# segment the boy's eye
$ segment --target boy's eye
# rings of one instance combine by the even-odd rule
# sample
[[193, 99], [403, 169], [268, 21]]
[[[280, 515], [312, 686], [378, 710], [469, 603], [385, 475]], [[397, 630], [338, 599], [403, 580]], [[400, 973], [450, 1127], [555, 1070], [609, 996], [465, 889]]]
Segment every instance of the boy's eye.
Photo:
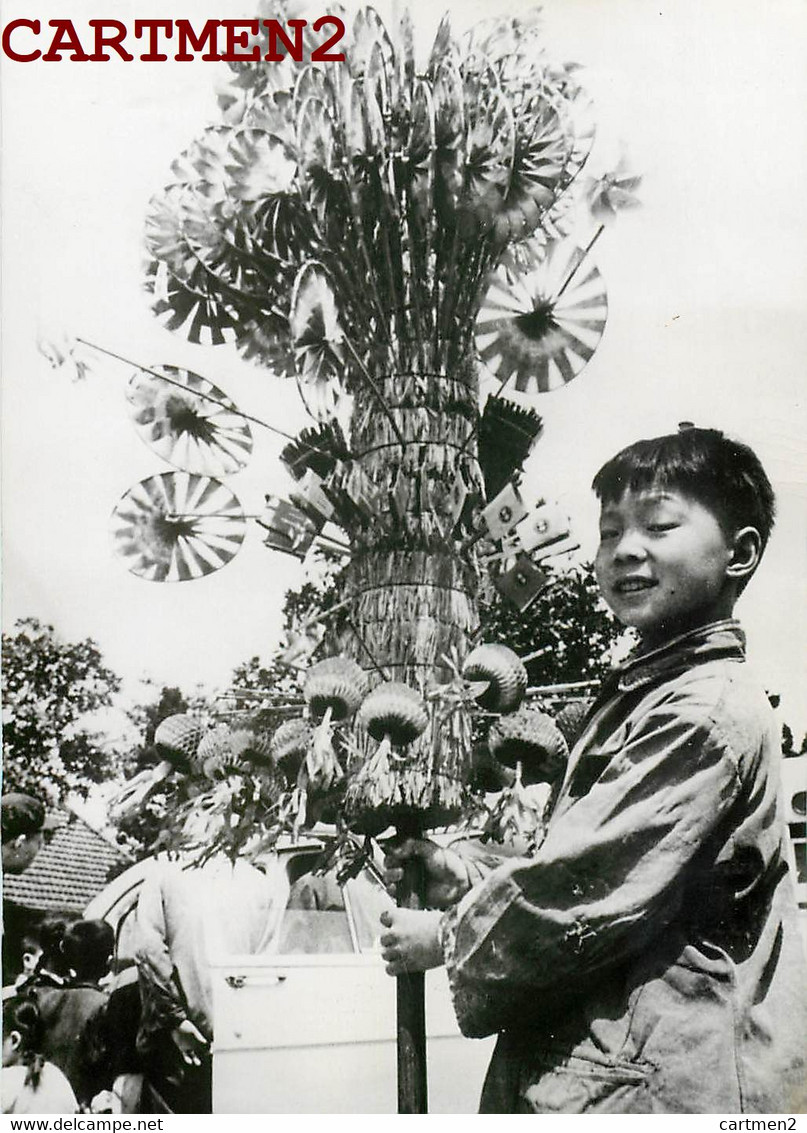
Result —
[[648, 523], [647, 528], [649, 531], [654, 533], [670, 531], [676, 528], [677, 524], [673, 522], [668, 522], [664, 523], [660, 522]]
[[619, 533], [616, 529], [601, 529], [599, 536], [601, 542], [617, 538]]

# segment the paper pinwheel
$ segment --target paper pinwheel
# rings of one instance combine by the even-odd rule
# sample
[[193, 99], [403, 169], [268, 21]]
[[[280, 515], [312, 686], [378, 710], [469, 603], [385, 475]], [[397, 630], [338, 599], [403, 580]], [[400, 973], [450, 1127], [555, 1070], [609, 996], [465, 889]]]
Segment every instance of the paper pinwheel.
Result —
[[518, 392], [539, 393], [548, 391], [568, 383], [579, 373], [594, 353], [604, 330], [607, 313], [607, 302], [604, 284], [597, 268], [576, 245], [563, 241], [549, 245], [542, 263], [536, 270], [524, 276], [515, 277], [505, 268], [500, 268], [494, 275], [476, 324], [476, 345], [481, 358], [504, 385], [515, 377], [514, 387]]
[[151, 581], [184, 581], [208, 575], [228, 563], [239, 550], [245, 534], [246, 522], [238, 500], [223, 484], [211, 478], [185, 473], [163, 473], [140, 482], [122, 497], [112, 513], [112, 535], [114, 547], [132, 573]]
[[219, 476], [237, 472], [246, 465], [252, 450], [252, 438], [248, 424], [230, 399], [208, 380], [188, 370], [166, 365], [154, 368], [155, 372], [137, 371], [131, 377], [126, 392], [135, 425], [146, 444], [167, 462], [186, 472]]

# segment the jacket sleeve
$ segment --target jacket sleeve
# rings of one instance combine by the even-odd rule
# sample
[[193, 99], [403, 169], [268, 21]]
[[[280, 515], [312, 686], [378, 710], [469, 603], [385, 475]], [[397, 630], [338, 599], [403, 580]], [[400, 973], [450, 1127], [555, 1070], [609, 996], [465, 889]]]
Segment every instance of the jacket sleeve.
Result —
[[136, 915], [137, 939], [135, 954], [141, 990], [142, 1010], [138, 1047], [148, 1046], [148, 1036], [153, 1032], [174, 1028], [186, 1018], [181, 991], [170, 954], [160, 871], [155, 871], [144, 882], [139, 896]]
[[457, 1016], [464, 1034], [478, 1036], [509, 1028], [523, 1014], [525, 997], [549, 1007], [561, 989], [579, 987], [586, 976], [627, 959], [663, 930], [680, 908], [689, 865], [739, 793], [736, 758], [703, 707], [673, 699], [652, 709], [625, 735], [586, 794], [560, 810], [551, 821], [545, 841], [534, 859], [511, 862], [494, 871], [444, 916], [442, 939]]

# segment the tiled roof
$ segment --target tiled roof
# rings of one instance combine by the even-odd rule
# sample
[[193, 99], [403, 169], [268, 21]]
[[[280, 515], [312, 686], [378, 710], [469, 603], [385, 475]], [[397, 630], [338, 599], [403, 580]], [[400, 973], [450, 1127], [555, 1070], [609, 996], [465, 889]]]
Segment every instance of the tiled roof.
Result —
[[106, 886], [111, 870], [130, 863], [129, 858], [76, 814], [70, 813], [23, 874], [3, 876], [4, 895], [19, 904], [40, 910], [82, 913], [89, 901]]

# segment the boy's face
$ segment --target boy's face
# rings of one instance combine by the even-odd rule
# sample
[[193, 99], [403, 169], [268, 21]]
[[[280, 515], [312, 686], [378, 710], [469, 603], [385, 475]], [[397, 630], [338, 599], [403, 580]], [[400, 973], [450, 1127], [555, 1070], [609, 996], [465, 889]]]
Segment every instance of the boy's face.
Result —
[[726, 574], [734, 550], [714, 514], [703, 505], [673, 489], [650, 488], [642, 491], [626, 491], [617, 503], [606, 503], [601, 511], [600, 542], [595, 563], [598, 584], [608, 605], [623, 624], [637, 628], [644, 644], [654, 646], [695, 627], [731, 616], [736, 593]]

